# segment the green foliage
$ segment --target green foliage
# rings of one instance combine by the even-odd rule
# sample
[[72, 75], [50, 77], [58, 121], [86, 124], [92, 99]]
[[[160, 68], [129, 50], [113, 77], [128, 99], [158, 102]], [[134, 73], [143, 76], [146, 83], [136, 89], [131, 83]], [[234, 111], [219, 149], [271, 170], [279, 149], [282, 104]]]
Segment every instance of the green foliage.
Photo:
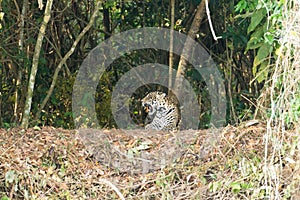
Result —
[[[45, 125], [49, 125], [58, 127], [71, 128], [75, 125], [73, 123], [72, 112], [72, 106], [71, 102], [72, 96], [73, 84], [75, 79], [73, 76], [67, 78], [63, 77], [59, 77], [57, 81], [57, 85], [47, 105], [42, 112], [41, 118], [38, 123]], [[36, 110], [33, 111], [37, 111], [38, 107], [36, 105], [35, 108]], [[45, 90], [43, 94], [44, 94], [48, 91], [46, 90]]]
[[252, 14], [251, 18], [251, 22], [249, 26], [248, 25], [247, 33], [250, 33], [257, 28], [257, 27], [262, 21], [266, 16], [267, 12], [266, 14], [266, 9], [262, 8], [258, 10], [257, 10]]
[[[290, 102], [290, 108], [288, 112], [284, 115], [285, 119], [284, 120], [286, 124], [287, 128], [294, 128], [297, 122], [298, 124], [300, 120], [300, 91], [298, 88], [297, 94], [291, 95], [289, 96]], [[298, 84], [299, 86], [300, 89], [300, 84]], [[279, 115], [278, 117], [280, 117]]]
[[248, 1], [246, 0], [240, 0], [237, 4], [235, 8], [236, 13], [237, 12], [240, 12], [241, 13], [245, 11], [248, 12], [255, 9], [257, 2], [257, 0]]
[[[274, 53], [278, 47], [278, 30], [281, 26], [281, 8], [284, 1], [276, 1], [242, 0], [235, 2], [224, 0], [210, 2], [211, 16], [217, 34], [222, 34], [223, 38], [216, 46], [211, 37], [211, 31], [204, 20], [197, 39], [209, 50], [225, 75], [226, 81], [232, 81], [226, 85], [232, 89], [233, 106], [237, 116], [247, 115], [249, 118], [250, 103], [241, 97], [241, 92], [249, 94], [251, 102], [258, 95], [262, 85], [272, 72], [272, 64], [274, 60]], [[18, 124], [20, 119], [13, 120], [14, 103], [18, 101], [18, 113], [22, 113], [24, 107], [23, 103], [25, 98], [28, 74], [30, 70], [32, 55], [43, 14], [37, 8], [37, 2], [30, 4], [25, 17], [25, 27], [33, 26], [24, 30], [24, 50], [20, 51], [18, 44], [20, 36], [19, 20], [20, 13], [16, 14], [14, 1], [0, 1], [2, 10], [0, 12], [0, 22], [3, 26], [0, 32], [1, 36], [4, 40], [0, 41], [1, 54], [0, 59], [4, 61], [1, 67], [1, 102], [3, 102], [0, 113], [0, 127], [11, 127]], [[52, 20], [47, 30], [40, 57], [31, 115], [33, 119], [48, 90], [56, 67], [73, 43], [75, 39], [85, 26], [90, 17], [93, 7], [89, 1], [80, 1], [73, 4], [64, 1], [54, 3]], [[63, 68], [53, 94], [42, 112], [41, 118], [31, 124], [59, 126], [67, 128], [73, 128], [71, 105], [71, 96], [73, 80], [83, 60], [93, 48], [103, 41], [105, 33], [103, 31], [103, 15], [100, 14], [94, 25], [84, 37], [66, 64], [67, 70]], [[111, 34], [116, 34], [126, 30], [143, 27], [170, 27], [169, 12], [170, 6], [168, 1], [117, 1], [109, 0], [102, 3], [109, 13], [110, 19]], [[98, 120], [102, 127], [115, 127], [115, 123], [110, 109], [111, 93], [115, 84], [121, 76], [133, 67], [152, 62], [168, 65], [168, 52], [147, 49], [136, 52], [129, 52], [113, 64], [99, 83], [96, 96], [96, 106]], [[204, 128], [208, 126], [210, 119], [210, 102], [209, 92], [205, 88], [205, 83], [194, 70], [187, 70], [185, 75], [192, 85], [201, 102], [200, 128]], [[175, 23], [175, 30], [187, 33], [191, 25], [195, 10], [201, 1], [197, 0], [190, 1], [185, 0], [176, 2]], [[149, 88], [140, 89], [141, 95], [134, 94], [130, 101], [132, 118], [138, 125], [143, 122], [143, 115], [138, 100]], [[16, 89], [16, 81], [21, 71], [21, 86]], [[179, 56], [175, 55], [174, 63], [175, 67], [179, 60]], [[84, 101], [88, 102], [92, 94], [87, 94]], [[19, 91], [19, 99], [15, 99], [15, 91]], [[250, 84], [253, 79], [262, 84]], [[17, 2], [18, 6], [22, 9], [22, 2]], [[228, 118], [231, 123], [233, 118], [231, 114]], [[221, 6], [223, 12], [218, 12]], [[233, 71], [228, 68], [232, 67]]]
[[[187, 79], [190, 83], [191, 84], [194, 91], [198, 98], [200, 109], [200, 113], [201, 113], [199, 118], [200, 122], [199, 127], [201, 129], [208, 128], [210, 127], [211, 115], [211, 107], [210, 94], [206, 85], [201, 75], [194, 69], [190, 66], [188, 66], [185, 75]], [[192, 110], [194, 108], [188, 108]]]
[[109, 71], [111, 72], [105, 72], [101, 78], [98, 85], [96, 92], [95, 99], [96, 103], [95, 107], [97, 115], [97, 117], [100, 127], [111, 128], [116, 126], [112, 113], [111, 108], [112, 85], [112, 83], [113, 79], [114, 81], [113, 74], [114, 76], [113, 71]]
[[[2, 21], [4, 16], [4, 12], [2, 12], [2, 8], [0, 11], [0, 32], [2, 28], [2, 26], [1, 21]], [[1, 4], [2, 4], [2, 0], [0, 0], [0, 8], [2, 7]]]
[[240, 17], [245, 20], [250, 18], [250, 23], [247, 28], [247, 33], [249, 36], [249, 38], [245, 52], [251, 50], [255, 50], [257, 51], [254, 59], [252, 71], [253, 75], [256, 76], [256, 80], [260, 83], [267, 80], [270, 70], [273, 71], [270, 67], [270, 62], [275, 59], [271, 57], [275, 55], [276, 48], [278, 48], [279, 30], [281, 26], [282, 9], [283, 3], [282, 1], [274, 1], [276, 2], [270, 0], [266, 2], [260, 1], [252, 1], [249, 5], [245, 0], [241, 0], [235, 7], [235, 11], [239, 13], [238, 17]]
[[6, 196], [3, 196], [2, 195], [1, 200], [10, 200], [10, 198], [5, 195]]
[[[0, 21], [2, 21], [4, 16], [4, 12], [0, 12]], [[0, 31], [2, 28], [2, 24], [0, 22]]]

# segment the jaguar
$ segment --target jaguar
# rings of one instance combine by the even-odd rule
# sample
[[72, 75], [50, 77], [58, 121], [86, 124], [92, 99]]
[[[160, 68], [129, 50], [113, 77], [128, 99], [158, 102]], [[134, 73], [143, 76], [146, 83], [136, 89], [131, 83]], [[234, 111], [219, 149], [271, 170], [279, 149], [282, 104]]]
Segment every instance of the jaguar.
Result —
[[173, 96], [167, 96], [165, 93], [156, 91], [155, 92], [151, 92], [144, 97], [141, 101], [142, 101], [142, 106], [147, 114], [146, 121], [145, 125], [146, 123], [145, 129], [148, 130], [157, 130], [170, 131], [178, 129], [178, 125], [180, 120], [180, 116], [178, 103], [177, 99]]

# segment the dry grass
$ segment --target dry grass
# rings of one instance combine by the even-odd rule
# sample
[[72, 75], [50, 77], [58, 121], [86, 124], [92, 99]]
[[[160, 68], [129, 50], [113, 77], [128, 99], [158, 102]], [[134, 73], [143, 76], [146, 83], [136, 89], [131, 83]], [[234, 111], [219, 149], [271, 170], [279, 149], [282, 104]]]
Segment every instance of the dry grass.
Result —
[[[141, 146], [145, 138], [139, 135], [129, 136], [120, 130], [91, 130], [99, 134], [106, 134], [108, 140], [93, 140], [93, 144], [84, 145], [76, 131], [59, 129], [51, 127], [44, 127], [40, 130], [30, 129], [26, 131], [20, 129], [0, 130], [0, 198], [4, 199], [173, 199], [177, 200], [182, 199], [260, 199], [265, 197], [265, 190], [263, 184], [263, 156], [263, 135], [267, 132], [264, 124], [255, 124], [255, 126], [236, 127], [228, 126], [223, 129], [181, 132], [185, 134], [190, 133], [191, 137], [179, 144], [186, 150], [181, 156], [159, 169], [152, 169], [147, 173], [137, 170], [131, 171], [126, 168], [109, 167], [109, 163], [120, 160], [114, 156], [109, 159], [96, 159], [95, 155], [99, 155], [99, 148], [105, 144], [117, 148], [125, 155]], [[279, 191], [281, 195], [290, 198], [292, 194], [292, 177], [296, 175], [297, 170], [292, 162], [283, 161], [282, 170], [282, 180]], [[160, 158], [156, 153], [158, 149], [163, 148], [171, 144], [166, 140], [160, 138], [170, 138], [174, 136], [148, 135], [147, 141], [151, 140], [152, 144], [149, 148], [139, 150]], [[284, 144], [291, 144], [296, 136], [291, 132], [286, 132]], [[290, 146], [286, 145], [284, 151], [291, 152]], [[218, 141], [211, 137], [218, 133]], [[105, 149], [105, 153], [112, 155], [109, 149]], [[289, 159], [297, 159], [294, 155]], [[136, 162], [135, 168], [140, 167]], [[274, 147], [269, 146], [269, 151]], [[173, 147], [179, 143], [173, 143]], [[137, 153], [133, 157], [141, 155]], [[92, 149], [90, 145], [95, 145]]]
[[[300, 88], [300, 8], [300, 2], [296, 0], [285, 1], [283, 12], [283, 27], [281, 31], [281, 36], [279, 41], [280, 47], [277, 51], [278, 59], [277, 57], [274, 73], [272, 77], [270, 87], [266, 89], [268, 92], [269, 97], [267, 97], [269, 103], [270, 113], [266, 118], [268, 118], [267, 125], [267, 130], [264, 143], [267, 148], [270, 144], [274, 147], [270, 150], [265, 147], [264, 168], [264, 186], [270, 199], [282, 199], [282, 194], [279, 192], [284, 181], [282, 164], [286, 162], [293, 164], [295, 169], [298, 169], [298, 173], [295, 173], [294, 176], [288, 177], [292, 180], [291, 185], [293, 191], [300, 191], [299, 187], [300, 177], [300, 155], [299, 151], [300, 147], [300, 142], [299, 138], [300, 134], [299, 118]], [[293, 138], [289, 143], [286, 143], [286, 139], [287, 129], [292, 129], [297, 137]], [[293, 199], [300, 199], [300, 194], [296, 194]], [[283, 151], [287, 145], [288, 147], [289, 151]]]

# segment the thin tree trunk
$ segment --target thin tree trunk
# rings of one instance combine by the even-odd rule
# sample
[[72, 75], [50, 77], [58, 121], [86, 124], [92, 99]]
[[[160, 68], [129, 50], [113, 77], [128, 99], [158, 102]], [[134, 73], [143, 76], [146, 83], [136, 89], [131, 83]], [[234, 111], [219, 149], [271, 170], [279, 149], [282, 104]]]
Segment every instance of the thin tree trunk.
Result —
[[37, 40], [33, 57], [32, 66], [28, 84], [28, 88], [23, 115], [23, 117], [21, 125], [22, 128], [28, 128], [28, 125], [30, 114], [32, 99], [34, 88], [35, 80], [38, 67], [38, 64], [40, 53], [41, 48], [43, 40], [46, 30], [46, 28], [51, 16], [51, 10], [53, 2], [53, 0], [47, 0], [44, 17], [43, 21], [41, 25]]
[[[180, 96], [180, 91], [182, 83], [183, 83], [184, 77], [185, 72], [187, 64], [187, 60], [189, 59], [189, 55], [193, 52], [191, 52], [191, 47], [194, 41], [190, 40], [186, 40], [180, 59], [177, 72], [176, 74], [175, 87], [174, 87], [176, 95], [179, 96]], [[205, 12], [205, 0], [202, 0], [200, 4], [198, 6], [197, 11], [194, 18], [189, 31], [188, 34], [188, 36], [194, 39], [196, 38], [196, 35], [199, 31], [202, 19], [203, 19]]]
[[170, 16], [171, 20], [170, 33], [170, 43], [169, 60], [169, 79], [168, 83], [169, 93], [170, 96], [170, 91], [172, 87], [172, 77], [173, 61], [173, 53], [174, 43], [173, 45], [174, 37], [174, 29], [175, 7], [175, 0], [171, 0], [171, 14]]
[[109, 13], [109, 8], [107, 8], [105, 4], [106, 4], [106, 0], [104, 4], [103, 2], [103, 27], [104, 25], [103, 31], [105, 35], [104, 37], [106, 38], [104, 38], [105, 40], [108, 39], [111, 35], [111, 29]]
[[88, 24], [82, 31], [78, 36], [74, 42], [72, 46], [65, 56], [62, 59], [58, 65], [53, 76], [52, 82], [50, 87], [45, 98], [42, 103], [36, 115], [35, 119], [38, 119], [40, 116], [41, 112], [45, 106], [52, 94], [58, 77], [58, 74], [62, 67], [66, 62], [68, 58], [72, 55], [75, 50], [75, 49], [79, 42], [82, 38], [88, 31], [93, 25], [96, 17], [97, 17], [98, 14], [100, 9], [100, 3], [97, 3], [96, 7], [95, 7], [93, 15], [92, 15]]
[[[0, 123], [1, 128], [3, 124], [2, 123], [2, 118], [3, 120], [2, 115], [2, 88], [3, 88], [2, 84], [3, 80], [2, 81], [3, 76], [4, 75], [0, 76], [0, 120], [1, 118]], [[0, 68], [0, 74], [3, 74], [3, 68]], [[2, 55], [0, 58], [1, 59], [2, 59]]]
[[[18, 112], [19, 102], [19, 94], [20, 86], [22, 79], [23, 74], [22, 73], [24, 65], [24, 60], [22, 56], [19, 63], [21, 67], [21, 68], [18, 69], [18, 74], [16, 82], [15, 100], [14, 107], [14, 119], [16, 123], [19, 119], [20, 115]], [[24, 0], [23, 3], [22, 10], [20, 18], [20, 29], [19, 48], [19, 52], [22, 53], [24, 49], [24, 34], [25, 18], [28, 1], [29, 0]]]

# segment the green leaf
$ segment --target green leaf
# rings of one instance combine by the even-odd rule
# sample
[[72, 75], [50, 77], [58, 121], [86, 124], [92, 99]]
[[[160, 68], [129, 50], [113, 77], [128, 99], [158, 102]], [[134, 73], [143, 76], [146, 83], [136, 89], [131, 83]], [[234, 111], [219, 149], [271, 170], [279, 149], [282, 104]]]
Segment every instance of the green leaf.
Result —
[[253, 31], [260, 23], [263, 19], [264, 18], [266, 17], [266, 10], [264, 8], [260, 8], [262, 9], [256, 10], [256, 12], [254, 12], [251, 18], [251, 22], [249, 26], [248, 25], [247, 33], [249, 33]]
[[250, 39], [247, 44], [247, 46], [245, 52], [245, 53], [249, 50], [257, 49], [263, 45], [264, 43], [264, 35], [267, 31], [267, 22], [266, 22], [261, 26], [259, 27], [251, 34]]
[[274, 42], [274, 38], [275, 40], [274, 36], [275, 35], [269, 32], [268, 32], [264, 34], [265, 43], [266, 42], [269, 44], [273, 44]]
[[251, 183], [242, 183], [240, 184], [242, 189], [249, 189], [253, 187]]
[[235, 194], [239, 193], [241, 189], [241, 184], [237, 182], [234, 182], [230, 184], [231, 188], [232, 188], [231, 191]]
[[266, 59], [266, 61], [262, 62], [259, 69], [257, 73], [256, 79], [258, 82], [259, 83], [263, 82], [263, 81], [267, 80], [269, 71], [269, 63]]
[[264, 33], [264, 26], [260, 26], [256, 31], [251, 34], [250, 39], [247, 44], [247, 46], [246, 51], [250, 49], [255, 49], [259, 47], [263, 43], [261, 43]]
[[260, 64], [265, 60], [272, 50], [272, 46], [271, 45], [267, 43], [263, 43], [259, 49], [256, 56], [255, 56], [254, 60], [253, 67], [257, 67]]
[[34, 125], [33, 130], [38, 131], [42, 130], [41, 129], [39, 126], [35, 126]]
[[3, 196], [2, 195], [1, 200], [10, 200], [10, 198], [6, 196]]
[[217, 181], [215, 182], [210, 182], [208, 186], [211, 192], [215, 192], [219, 190], [221, 187], [221, 182]]
[[13, 170], [9, 170], [11, 171], [6, 172], [5, 176], [5, 180], [9, 183], [12, 183], [14, 181], [15, 177], [15, 172]]
[[240, 12], [243, 12], [247, 7], [247, 1], [245, 0], [240, 0], [236, 6], [235, 7], [235, 11], [238, 12], [236, 11]]
[[251, 41], [250, 43], [250, 40], [247, 44], [247, 46], [245, 52], [245, 53], [249, 50], [257, 49], [263, 45], [264, 43], [265, 42], [260, 42], [256, 43]]

